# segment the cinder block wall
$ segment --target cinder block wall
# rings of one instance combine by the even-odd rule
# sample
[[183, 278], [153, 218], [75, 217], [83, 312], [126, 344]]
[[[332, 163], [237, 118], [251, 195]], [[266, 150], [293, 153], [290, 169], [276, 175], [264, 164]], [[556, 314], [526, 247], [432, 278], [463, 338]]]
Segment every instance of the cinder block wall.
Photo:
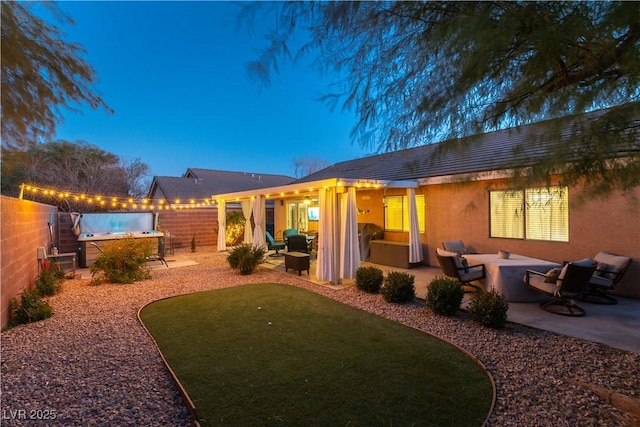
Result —
[[30, 201], [1, 196], [0, 202], [1, 218], [0, 227], [1, 259], [1, 285], [0, 308], [0, 320], [2, 328], [7, 326], [9, 318], [9, 303], [11, 299], [20, 295], [22, 291], [33, 287], [38, 271], [37, 247], [44, 247], [47, 251], [51, 242], [48, 224], [51, 214], [54, 219], [57, 212], [57, 207]]
[[168, 231], [174, 238], [174, 243], [176, 248], [190, 247], [192, 238], [195, 233], [196, 243], [197, 246], [215, 246], [217, 243], [217, 232], [218, 228], [217, 213], [217, 208], [210, 208], [208, 209], [187, 209], [181, 210], [163, 211], [159, 213], [159, 222], [158, 229], [166, 235]]

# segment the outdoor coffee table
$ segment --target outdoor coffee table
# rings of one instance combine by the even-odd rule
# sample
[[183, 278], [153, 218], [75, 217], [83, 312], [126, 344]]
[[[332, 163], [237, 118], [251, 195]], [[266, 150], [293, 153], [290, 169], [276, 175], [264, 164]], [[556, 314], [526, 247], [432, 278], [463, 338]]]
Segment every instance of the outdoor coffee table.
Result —
[[505, 296], [507, 302], [538, 302], [542, 299], [546, 298], [539, 293], [529, 289], [523, 281], [524, 273], [529, 269], [545, 273], [552, 268], [558, 268], [563, 266], [560, 264], [540, 259], [516, 254], [512, 254], [508, 259], [499, 258], [498, 254], [465, 254], [463, 258], [466, 258], [470, 265], [485, 264], [486, 272], [486, 277], [483, 281], [487, 289], [493, 289]]
[[298, 271], [299, 276], [301, 276], [301, 271], [306, 270], [309, 276], [310, 264], [310, 255], [306, 253], [298, 252], [287, 252], [284, 254], [285, 258], [285, 272], [287, 272], [289, 268], [293, 269], [294, 271]]

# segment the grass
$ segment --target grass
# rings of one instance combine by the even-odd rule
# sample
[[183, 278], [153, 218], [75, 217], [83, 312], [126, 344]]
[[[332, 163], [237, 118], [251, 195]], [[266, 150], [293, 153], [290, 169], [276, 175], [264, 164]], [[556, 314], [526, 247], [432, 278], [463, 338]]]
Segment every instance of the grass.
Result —
[[485, 372], [469, 358], [454, 347], [423, 333], [299, 288], [275, 284], [256, 284], [192, 294], [155, 302], [141, 310], [141, 318], [156, 339], [163, 353], [195, 404], [198, 417], [204, 425], [249, 425], [382, 426], [480, 426], [488, 413], [492, 396], [491, 384]]

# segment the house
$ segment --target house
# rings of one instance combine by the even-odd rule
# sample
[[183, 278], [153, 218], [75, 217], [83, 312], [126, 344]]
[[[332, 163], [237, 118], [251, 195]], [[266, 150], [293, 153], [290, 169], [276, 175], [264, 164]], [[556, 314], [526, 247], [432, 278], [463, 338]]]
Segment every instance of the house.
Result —
[[[540, 137], [553, 120], [525, 126], [497, 131], [457, 140], [422, 146], [338, 163], [289, 184], [259, 190], [216, 193], [211, 194], [218, 200], [254, 199], [275, 200], [275, 231], [293, 227], [305, 230], [317, 229], [319, 235], [317, 279], [335, 283], [354, 276], [360, 261], [357, 244], [357, 223], [374, 223], [384, 229], [384, 239], [408, 244], [413, 262], [436, 266], [435, 250], [445, 240], [461, 239], [478, 252], [495, 253], [500, 249], [557, 262], [592, 257], [601, 250], [633, 257], [632, 266], [616, 289], [622, 295], [640, 298], [640, 190], [638, 186], [625, 192], [615, 192], [606, 197], [590, 197], [583, 185], [565, 185], [561, 173], [549, 174], [547, 182], [537, 185], [526, 184], [515, 175], [516, 168], [529, 166], [550, 149], [576, 146], [572, 133], [565, 130], [557, 140], [546, 140]], [[415, 221], [410, 220], [415, 209]], [[597, 119], [598, 113], [588, 116]]]
[[[192, 237], [195, 237], [198, 245], [209, 246], [216, 244], [218, 223], [217, 222], [217, 206], [211, 202], [211, 195], [222, 192], [230, 192], [259, 189], [288, 184], [294, 181], [294, 178], [282, 175], [267, 174], [231, 171], [194, 168], [190, 168], [180, 177], [154, 176], [147, 197], [157, 206], [165, 206], [166, 209], [159, 211], [159, 228], [169, 235], [168, 247], [189, 247]], [[267, 222], [273, 222], [273, 200], [267, 207]], [[241, 203], [230, 204], [230, 209], [241, 210]]]

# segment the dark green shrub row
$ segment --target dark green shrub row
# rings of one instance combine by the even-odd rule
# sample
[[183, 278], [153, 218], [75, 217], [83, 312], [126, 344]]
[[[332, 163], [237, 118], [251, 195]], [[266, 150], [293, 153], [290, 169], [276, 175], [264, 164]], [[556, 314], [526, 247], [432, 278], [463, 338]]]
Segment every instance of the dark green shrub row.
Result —
[[358, 268], [356, 272], [355, 283], [357, 288], [363, 291], [370, 293], [379, 293], [384, 278], [382, 270], [376, 267], [372, 266], [364, 266]]
[[461, 285], [457, 280], [442, 276], [438, 276], [429, 283], [426, 299], [426, 305], [436, 313], [447, 316], [454, 316], [460, 308], [464, 294], [464, 291]]
[[[154, 243], [157, 243], [155, 239], [137, 239], [130, 236], [111, 241], [103, 246], [102, 252], [97, 258], [94, 264], [90, 267], [90, 271], [94, 274], [93, 284], [101, 283], [103, 275], [110, 283], [116, 283], [129, 284], [134, 282], [151, 278], [150, 270], [147, 264], [148, 259], [155, 253]], [[95, 277], [96, 273], [101, 274]]]
[[469, 317], [474, 321], [484, 326], [497, 329], [503, 328], [506, 323], [507, 319], [508, 303], [504, 296], [493, 290], [486, 292], [474, 292], [468, 308]]
[[385, 300], [386, 302], [401, 303], [406, 303], [414, 300], [415, 296], [414, 276], [407, 273], [392, 271], [386, 273], [380, 292]]
[[227, 257], [227, 261], [232, 269], [239, 270], [241, 275], [247, 275], [252, 273], [255, 269], [263, 260], [267, 251], [264, 246], [255, 249], [251, 244], [244, 243], [232, 249]]
[[[498, 329], [505, 326], [507, 319], [508, 303], [505, 297], [492, 289], [487, 292], [477, 291], [473, 293], [467, 311], [470, 319], [484, 326]], [[452, 316], [456, 314], [460, 308], [464, 293], [463, 287], [457, 280], [445, 277], [436, 277], [429, 285], [426, 300], [426, 305], [436, 313], [447, 316]]]
[[381, 269], [373, 266], [365, 266], [357, 268], [355, 281], [356, 287], [361, 290], [370, 293], [381, 293], [386, 302], [403, 303], [412, 301], [415, 297], [415, 288], [414, 284], [415, 276], [406, 273], [390, 271], [385, 276]]

